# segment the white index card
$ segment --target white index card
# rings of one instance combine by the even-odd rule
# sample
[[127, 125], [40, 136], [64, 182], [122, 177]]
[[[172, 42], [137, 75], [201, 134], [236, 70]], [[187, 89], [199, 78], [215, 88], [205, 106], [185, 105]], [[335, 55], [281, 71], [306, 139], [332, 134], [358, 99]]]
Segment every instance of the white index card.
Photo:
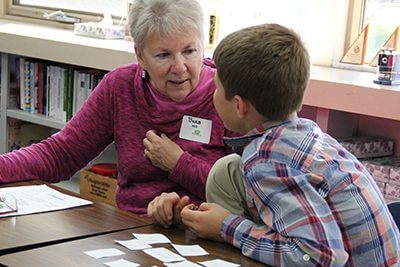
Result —
[[133, 236], [139, 240], [140, 240], [148, 244], [152, 244], [167, 243], [171, 243], [171, 242], [165, 235], [161, 234], [143, 234], [133, 233]]
[[167, 249], [162, 247], [158, 248], [154, 248], [148, 249], [143, 250], [143, 252], [163, 262], [174, 262], [183, 261], [186, 259], [177, 254], [175, 253], [174, 253]]
[[165, 266], [170, 267], [203, 267], [199, 265], [190, 261], [186, 261], [188, 260], [185, 261], [176, 263], [164, 263]]
[[117, 249], [113, 248], [108, 248], [110, 249], [100, 249], [88, 251], [85, 251], [84, 253], [92, 257], [97, 259], [105, 257], [109, 257], [116, 256], [124, 255], [125, 253]]
[[214, 260], [199, 262], [198, 263], [207, 267], [238, 267], [241, 265], [239, 264], [238, 264], [230, 262], [220, 259], [216, 259]]
[[140, 266], [140, 264], [128, 261], [123, 259], [120, 259], [115, 261], [102, 263], [106, 266], [111, 267], [136, 267]]
[[210, 254], [201, 247], [202, 246], [196, 245], [182, 245], [172, 244], [173, 247], [183, 256], [199, 256], [208, 255]]
[[116, 243], [118, 243], [127, 248], [130, 250], [140, 250], [145, 249], [152, 248], [152, 246], [140, 240], [136, 239], [133, 239], [129, 240], [115, 240]]

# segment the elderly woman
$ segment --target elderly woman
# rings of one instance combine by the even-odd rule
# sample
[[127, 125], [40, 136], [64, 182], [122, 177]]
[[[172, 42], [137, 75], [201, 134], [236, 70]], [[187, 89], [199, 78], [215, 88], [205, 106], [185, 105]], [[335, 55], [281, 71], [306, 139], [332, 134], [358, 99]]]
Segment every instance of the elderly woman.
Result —
[[214, 108], [212, 100], [215, 87], [213, 80], [215, 70], [211, 63], [203, 60], [203, 27], [202, 10], [196, 0], [139, 0], [134, 2], [130, 15], [130, 30], [134, 41], [138, 64], [132, 64], [119, 67], [107, 74], [79, 111], [66, 125], [62, 130], [40, 143], [6, 154], [0, 155], [0, 183], [15, 182], [30, 179], [41, 179], [48, 182], [56, 182], [70, 178], [75, 172], [84, 167], [114, 140], [118, 159], [118, 188], [116, 194], [117, 207], [139, 214], [146, 214], [148, 203], [163, 192], [175, 192], [166, 195], [178, 197], [187, 196], [194, 202], [199, 202], [205, 199], [205, 184], [208, 172], [215, 161], [227, 152], [222, 138], [225, 133], [225, 129]]

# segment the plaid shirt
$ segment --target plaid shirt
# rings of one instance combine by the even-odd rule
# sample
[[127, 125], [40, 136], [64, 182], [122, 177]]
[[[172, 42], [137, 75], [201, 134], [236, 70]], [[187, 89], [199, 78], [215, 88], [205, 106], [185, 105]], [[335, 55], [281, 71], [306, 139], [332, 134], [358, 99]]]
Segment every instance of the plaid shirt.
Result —
[[[336, 140], [326, 134], [312, 121], [298, 118], [295, 114], [279, 125], [271, 126], [267, 124], [255, 129], [244, 138], [255, 135], [254, 139], [248, 143], [243, 152], [241, 160], [241, 170], [244, 175], [248, 206], [257, 212], [259, 217], [252, 220], [234, 215], [227, 216], [221, 230], [226, 241], [241, 249], [243, 254], [267, 264], [278, 266], [400, 266], [400, 234], [389, 212], [382, 195], [372, 177], [354, 156], [343, 148]], [[231, 142], [242, 142], [239, 137]], [[259, 136], [261, 130], [266, 133]]]

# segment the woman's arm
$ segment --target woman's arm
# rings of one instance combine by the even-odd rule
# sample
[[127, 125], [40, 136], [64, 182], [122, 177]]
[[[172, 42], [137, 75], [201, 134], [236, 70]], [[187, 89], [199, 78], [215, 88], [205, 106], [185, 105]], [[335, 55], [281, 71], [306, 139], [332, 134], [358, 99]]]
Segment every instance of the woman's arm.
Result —
[[109, 88], [113, 88], [106, 76], [89, 97], [80, 110], [66, 125], [62, 130], [37, 144], [8, 153], [0, 155], [0, 182], [4, 183], [20, 181], [32, 179], [41, 179], [50, 182], [57, 182], [61, 180], [69, 179], [74, 173], [83, 167], [103, 150], [113, 139], [113, 98]]

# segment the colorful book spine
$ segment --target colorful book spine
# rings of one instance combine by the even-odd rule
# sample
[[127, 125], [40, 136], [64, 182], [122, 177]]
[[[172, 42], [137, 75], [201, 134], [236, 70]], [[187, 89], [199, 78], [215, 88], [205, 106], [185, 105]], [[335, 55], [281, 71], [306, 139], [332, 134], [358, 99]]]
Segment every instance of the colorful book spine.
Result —
[[100, 82], [105, 73], [104, 71], [82, 69], [76, 70], [72, 66], [64, 65], [55, 65], [44, 62], [21, 57], [16, 59], [16, 70], [17, 84], [20, 91], [16, 99], [17, 106], [22, 110], [35, 114], [36, 113], [41, 114], [58, 119], [65, 122], [71, 119], [75, 113], [79, 110], [92, 91]]
[[27, 60], [25, 60], [24, 63], [24, 105], [23, 110], [28, 111], [30, 111], [31, 99], [31, 93], [30, 84], [31, 86], [30, 79], [30, 62]]

